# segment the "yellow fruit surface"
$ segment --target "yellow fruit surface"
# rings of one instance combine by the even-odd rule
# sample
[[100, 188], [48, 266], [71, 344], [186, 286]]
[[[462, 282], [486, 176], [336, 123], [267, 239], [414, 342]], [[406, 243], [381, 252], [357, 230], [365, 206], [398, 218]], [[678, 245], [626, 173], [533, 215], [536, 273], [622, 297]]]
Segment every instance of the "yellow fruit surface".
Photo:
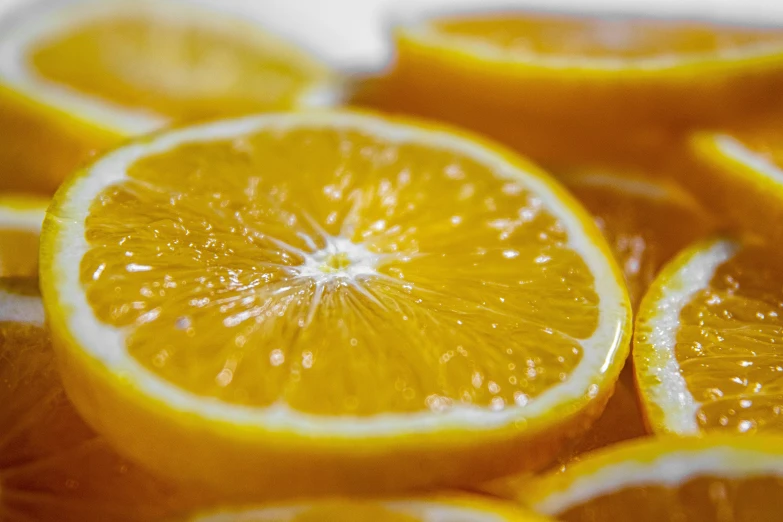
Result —
[[19, 195], [0, 194], [0, 278], [17, 277], [37, 277], [38, 271], [38, 257], [40, 229], [43, 221], [48, 200], [41, 198]]
[[635, 520], [642, 522], [668, 520], [680, 520], [712, 522], [767, 521], [778, 520], [783, 504], [781, 497], [783, 490], [783, 438], [764, 436], [747, 438], [713, 435], [701, 438], [678, 438], [666, 437], [628, 442], [594, 453], [565, 471], [534, 478], [518, 488], [513, 497], [539, 511], [567, 522], [581, 522], [611, 520]]
[[62, 179], [93, 153], [130, 136], [157, 129], [168, 124], [265, 111], [283, 110], [320, 101], [331, 104], [331, 75], [322, 65], [289, 44], [280, 41], [248, 23], [184, 0], [179, 2], [125, 1], [97, 4], [89, 2], [44, 2], [9, 16], [8, 28], [0, 34], [0, 126], [15, 130], [0, 145], [0, 189], [53, 191]]
[[778, 431], [782, 428], [780, 383], [781, 361], [778, 346], [781, 342], [780, 307], [782, 303], [780, 265], [774, 253], [762, 247], [712, 239], [693, 246], [671, 263], [653, 285], [641, 308], [637, 321], [634, 345], [634, 357], [637, 379], [650, 425], [657, 432], [693, 433], [705, 431], [729, 432], [734, 434]]
[[[565, 442], [581, 433], [602, 408], [627, 352], [629, 307], [621, 277], [596, 226], [561, 187], [531, 165], [491, 144], [441, 128], [347, 112], [260, 116], [183, 129], [123, 147], [94, 163], [58, 193], [45, 225], [42, 256], [45, 302], [65, 365], [66, 384], [87, 420], [127, 453], [168, 474], [195, 477], [240, 495], [261, 488], [297, 491], [346, 490], [372, 491], [470, 483], [515, 470], [544, 466]], [[140, 432], [156, 433], [156, 439], [138, 437]]]
[[224, 510], [196, 517], [190, 522], [373, 522], [433, 522], [457, 520], [467, 522], [544, 522], [550, 519], [525, 510], [512, 504], [491, 499], [461, 495], [442, 496], [416, 498], [373, 500], [321, 500], [313, 502], [284, 505], [272, 505], [255, 509], [247, 508], [240, 510]]

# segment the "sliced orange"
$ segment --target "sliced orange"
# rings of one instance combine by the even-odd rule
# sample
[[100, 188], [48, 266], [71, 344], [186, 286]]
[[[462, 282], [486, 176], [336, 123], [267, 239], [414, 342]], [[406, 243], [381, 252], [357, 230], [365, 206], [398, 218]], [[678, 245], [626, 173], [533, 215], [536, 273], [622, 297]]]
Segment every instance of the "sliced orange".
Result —
[[256, 509], [246, 508], [239, 510], [222, 510], [192, 518], [189, 522], [458, 522], [544, 522], [550, 519], [522, 509], [509, 503], [478, 497], [460, 495], [402, 499], [378, 500], [354, 500], [342, 499], [269, 506]]
[[51, 0], [24, 7], [0, 23], [0, 127], [14, 131], [4, 133], [0, 149], [0, 189], [53, 191], [64, 176], [72, 171], [91, 151], [101, 149], [126, 137], [156, 129], [167, 124], [331, 102], [335, 92], [330, 74], [309, 56], [246, 22], [187, 0], [158, 2], [153, 0], [108, 2], [81, 0], [65, 2]]
[[664, 520], [711, 522], [768, 521], [779, 520], [783, 505], [783, 438], [770, 436], [738, 437], [713, 435], [700, 438], [661, 438], [629, 442], [597, 452], [561, 473], [552, 473], [530, 481], [516, 490], [515, 498], [542, 513], [554, 516], [565, 522], [632, 520], [640, 522], [656, 522]]
[[592, 213], [607, 239], [624, 273], [633, 306], [637, 307], [650, 284], [664, 265], [682, 249], [712, 232], [715, 227], [715, 222], [705, 209], [687, 192], [674, 182], [631, 171], [623, 171], [607, 168], [561, 170], [557, 176], [585, 206]]
[[0, 195], [0, 277], [37, 277], [38, 265], [39, 235], [48, 203], [46, 199], [20, 195], [7, 195]]
[[750, 433], [781, 430], [783, 426], [783, 394], [779, 388], [783, 361], [778, 346], [783, 340], [783, 322], [780, 309], [783, 298], [783, 280], [779, 259], [774, 252], [755, 246], [742, 246], [731, 241], [711, 240], [693, 246], [672, 262], [655, 282], [642, 303], [637, 320], [633, 352], [636, 377], [649, 424], [655, 432], [693, 433], [716, 431], [735, 433]]
[[683, 173], [681, 179], [691, 187], [694, 195], [726, 217], [726, 223], [734, 225], [736, 232], [766, 239], [772, 243], [778, 243], [783, 237], [779, 227], [770, 225], [783, 221], [783, 133], [780, 128], [783, 117], [773, 115], [762, 119], [756, 119], [725, 132], [702, 132], [694, 134], [690, 141], [692, 151], [701, 168], [695, 168]]
[[467, 108], [504, 107], [506, 119], [519, 119], [525, 115], [542, 120], [556, 120], [566, 126], [588, 122], [598, 126], [627, 125], [686, 125], [732, 121], [746, 118], [749, 113], [762, 113], [780, 102], [777, 92], [783, 85], [783, 30], [703, 22], [516, 12], [512, 11], [477, 13], [475, 11], [418, 18], [400, 25], [395, 32], [398, 56], [393, 71], [408, 93], [433, 103], [465, 103]]
[[55, 367], [55, 360], [48, 333], [44, 327], [43, 309], [35, 280], [0, 279], [0, 410], [0, 520], [12, 522], [56, 521], [61, 522], [131, 522], [154, 521], [203, 503], [203, 493], [197, 496], [154, 477], [119, 456], [81, 420], [67, 399]]
[[373, 491], [469, 484], [517, 470], [539, 468], [549, 463], [565, 441], [582, 433], [603, 407], [628, 350], [630, 308], [620, 273], [596, 225], [562, 187], [532, 165], [490, 143], [440, 127], [347, 112], [258, 116], [172, 131], [119, 148], [85, 169], [58, 192], [45, 222], [42, 243], [42, 283], [47, 311], [64, 362], [66, 386], [84, 416], [123, 451], [168, 475], [198, 478], [237, 496], [265, 491]]

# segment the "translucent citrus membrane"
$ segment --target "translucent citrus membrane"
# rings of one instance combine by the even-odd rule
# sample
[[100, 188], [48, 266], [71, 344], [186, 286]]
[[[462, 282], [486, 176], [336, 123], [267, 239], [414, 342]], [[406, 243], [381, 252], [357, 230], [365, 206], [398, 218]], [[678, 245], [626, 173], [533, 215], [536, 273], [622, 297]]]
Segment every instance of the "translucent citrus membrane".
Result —
[[776, 258], [760, 248], [747, 247], [718, 268], [708, 288], [701, 291], [681, 311], [675, 354], [688, 388], [695, 400], [701, 404], [697, 416], [701, 429], [729, 431], [738, 433], [783, 429], [783, 352], [783, 276]]
[[659, 181], [632, 175], [624, 176], [610, 173], [596, 172], [575, 173], [567, 172], [560, 177], [566, 185], [594, 216], [624, 273], [633, 307], [637, 308], [647, 289], [666, 262], [688, 245], [712, 232], [715, 224], [708, 214], [682, 189], [667, 181]]
[[30, 231], [10, 230], [0, 229], [0, 277], [36, 277], [38, 270], [38, 256], [39, 234]]
[[9, 313], [22, 319], [28, 311], [31, 321], [43, 320], [36, 280], [0, 280], [0, 408], [0, 520], [12, 522], [30, 522], [55, 519], [59, 522], [123, 522], [156, 520], [186, 506], [185, 498], [172, 487], [142, 472], [119, 457], [85, 425], [67, 400], [56, 371], [48, 333], [38, 324], [5, 320]]
[[292, 106], [295, 98], [322, 72], [289, 49], [275, 42], [259, 42], [238, 31], [231, 31], [188, 21], [187, 16], [180, 21], [145, 13], [108, 16], [80, 25], [44, 40], [28, 51], [28, 58], [37, 75], [76, 90], [129, 108], [150, 110], [178, 121], [186, 121], [287, 108]]
[[357, 131], [316, 128], [289, 130], [266, 130], [231, 141], [189, 144], [139, 160], [128, 170], [128, 179], [106, 190], [94, 203], [85, 224], [90, 248], [81, 262], [81, 278], [90, 304], [100, 321], [125, 329], [129, 353], [150, 370], [185, 389], [234, 403], [263, 407], [281, 403], [308, 413], [369, 415], [384, 412], [438, 411], [461, 403], [500, 409], [525, 402], [566, 379], [583, 356], [580, 341], [591, 336], [598, 324], [598, 300], [591, 271], [568, 245], [564, 228], [520, 181], [500, 178], [492, 170], [453, 150], [384, 141]]
[[610, 494], [606, 494], [558, 514], [558, 519], [567, 522], [590, 522], [608, 520], [633, 520], [637, 522], [658, 522], [664, 520], [674, 520], [708, 522], [720, 522], [749, 521], [760, 522], [778, 520], [783, 509], [783, 481], [779, 477], [769, 476], [729, 479], [704, 476], [692, 479], [685, 483], [674, 487], [659, 485], [640, 486], [621, 489]]
[[486, 42], [510, 52], [570, 57], [617, 58], [639, 58], [662, 57], [729, 50], [744, 46], [775, 43], [783, 43], [783, 36], [779, 30], [720, 25], [686, 21], [553, 15], [528, 13], [522, 14], [505, 13], [479, 15], [443, 17], [431, 23], [440, 33]]

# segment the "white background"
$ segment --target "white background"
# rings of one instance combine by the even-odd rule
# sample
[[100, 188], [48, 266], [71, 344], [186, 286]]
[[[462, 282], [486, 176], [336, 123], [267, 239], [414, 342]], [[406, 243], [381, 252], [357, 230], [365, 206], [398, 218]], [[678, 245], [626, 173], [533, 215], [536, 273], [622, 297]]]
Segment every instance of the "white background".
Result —
[[[387, 30], [394, 13], [412, 7], [462, 5], [499, 5], [497, 0], [197, 0], [202, 2], [220, 5], [231, 11], [238, 11], [260, 21], [270, 29], [298, 42], [337, 67], [349, 70], [365, 70], [380, 67], [388, 55]], [[567, 9], [586, 11], [616, 11], [668, 16], [709, 17], [739, 22], [783, 23], [783, 0], [501, 0], [503, 4], [530, 8]], [[14, 5], [39, 0], [0, 0], [0, 15]]]

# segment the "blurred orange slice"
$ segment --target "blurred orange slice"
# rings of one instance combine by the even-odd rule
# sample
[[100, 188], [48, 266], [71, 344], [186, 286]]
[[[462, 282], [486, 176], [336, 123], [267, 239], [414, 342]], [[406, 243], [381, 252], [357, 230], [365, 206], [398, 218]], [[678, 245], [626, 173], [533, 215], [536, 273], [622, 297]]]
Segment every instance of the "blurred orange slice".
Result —
[[42, 278], [47, 311], [66, 367], [65, 383], [83, 415], [128, 454], [170, 475], [197, 477], [238, 496], [260, 490], [374, 491], [473, 483], [519, 469], [536, 469], [548, 464], [566, 441], [582, 433], [603, 407], [628, 351], [630, 308], [621, 275], [601, 234], [590, 218], [559, 184], [530, 164], [487, 141], [441, 127], [348, 112], [316, 112], [260, 116], [186, 128], [132, 143], [99, 159], [59, 190], [44, 226]]
[[39, 235], [48, 203], [47, 199], [30, 196], [5, 194], [0, 196], [0, 277], [37, 277], [38, 266]]
[[783, 358], [778, 347], [783, 340], [783, 325], [780, 308], [783, 301], [783, 279], [779, 257], [772, 251], [757, 246], [742, 246], [731, 241], [710, 240], [691, 247], [672, 262], [655, 281], [641, 306], [637, 320], [633, 352], [636, 376], [646, 416], [653, 431], [683, 434], [717, 431], [739, 434], [781, 430], [783, 426], [783, 393], [780, 387]]
[[725, 217], [727, 224], [732, 225], [737, 233], [765, 239], [772, 245], [783, 239], [783, 232], [774, 224], [783, 221], [783, 133], [780, 128], [783, 118], [773, 113], [763, 119], [754, 119], [740, 126], [734, 126], [731, 131], [700, 132], [693, 135], [690, 141], [692, 151], [698, 163], [697, 167], [684, 172], [681, 178], [704, 203]]
[[714, 435], [702, 438], [661, 438], [630, 442], [597, 452], [561, 473], [552, 473], [530, 481], [516, 490], [515, 498], [542, 513], [553, 516], [564, 522], [588, 522], [610, 520], [633, 520], [639, 522], [656, 522], [665, 520], [712, 522], [769, 521], [778, 519], [783, 507], [783, 438], [766, 436], [747, 438]]
[[473, 11], [412, 19], [396, 27], [397, 59], [392, 73], [410, 96], [419, 97], [424, 103], [449, 104], [457, 111], [461, 105], [474, 112], [483, 108], [505, 108], [506, 120], [528, 117], [541, 121], [557, 121], [566, 128], [587, 123], [606, 130], [616, 126], [675, 126], [733, 121], [780, 104], [778, 93], [783, 84], [783, 29], [752, 27], [701, 22], [502, 11], [479, 13]]
[[333, 103], [335, 94], [330, 73], [310, 57], [247, 22], [187, 0], [102, 2], [89, 0], [47, 1], [23, 7], [0, 22], [0, 127], [14, 131], [4, 133], [0, 149], [0, 189], [53, 191], [62, 178], [90, 153], [129, 136], [154, 130], [168, 124], [254, 112], [280, 110], [305, 105]]

